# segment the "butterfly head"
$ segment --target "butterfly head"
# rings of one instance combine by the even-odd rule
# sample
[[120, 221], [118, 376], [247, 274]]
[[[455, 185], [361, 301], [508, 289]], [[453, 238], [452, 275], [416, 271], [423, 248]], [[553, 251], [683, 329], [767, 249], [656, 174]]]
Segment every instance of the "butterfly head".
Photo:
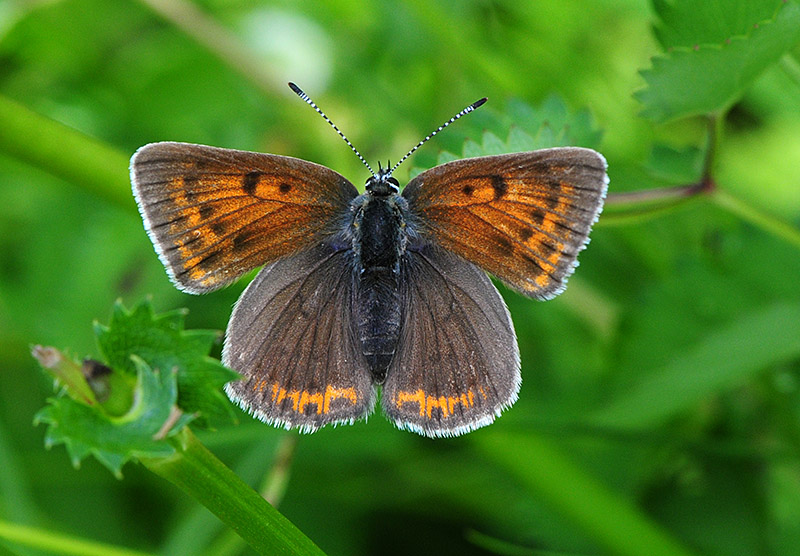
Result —
[[399, 192], [399, 182], [391, 175], [394, 168], [381, 168], [379, 164], [379, 170], [377, 174], [373, 174], [366, 182], [366, 191], [374, 196], [386, 197]]

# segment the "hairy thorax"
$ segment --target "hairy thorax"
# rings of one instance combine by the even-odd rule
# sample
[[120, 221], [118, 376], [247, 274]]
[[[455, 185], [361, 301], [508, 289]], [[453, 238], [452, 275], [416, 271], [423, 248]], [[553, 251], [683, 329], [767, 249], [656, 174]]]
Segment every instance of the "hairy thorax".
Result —
[[401, 272], [407, 240], [406, 220], [407, 210], [406, 200], [395, 193], [384, 195], [367, 193], [352, 201], [353, 217], [352, 225], [356, 272], [355, 305], [354, 310], [357, 329], [362, 351], [368, 362], [375, 381], [382, 384], [396, 351], [403, 319], [400, 286]]

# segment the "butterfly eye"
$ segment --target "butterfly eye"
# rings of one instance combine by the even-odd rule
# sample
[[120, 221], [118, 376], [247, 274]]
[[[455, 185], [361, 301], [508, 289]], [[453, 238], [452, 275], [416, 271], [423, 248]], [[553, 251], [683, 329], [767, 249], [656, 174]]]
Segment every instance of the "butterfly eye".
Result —
[[380, 196], [387, 196], [391, 194], [399, 192], [399, 182], [393, 177], [387, 175], [387, 170], [383, 169], [378, 174], [367, 179], [365, 187], [367, 191]]

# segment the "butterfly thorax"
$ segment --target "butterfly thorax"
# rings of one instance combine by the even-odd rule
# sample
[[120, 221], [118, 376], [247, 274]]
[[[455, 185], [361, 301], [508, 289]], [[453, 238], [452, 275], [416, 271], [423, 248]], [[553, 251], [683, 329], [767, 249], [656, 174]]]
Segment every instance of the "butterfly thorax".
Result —
[[352, 227], [356, 269], [355, 308], [357, 329], [362, 351], [368, 362], [374, 379], [377, 383], [382, 383], [396, 351], [401, 329], [402, 315], [400, 295], [400, 268], [407, 241], [405, 227], [406, 201], [395, 192], [379, 187], [377, 192], [370, 189], [368, 183], [368, 192], [354, 200], [351, 206], [354, 210]]

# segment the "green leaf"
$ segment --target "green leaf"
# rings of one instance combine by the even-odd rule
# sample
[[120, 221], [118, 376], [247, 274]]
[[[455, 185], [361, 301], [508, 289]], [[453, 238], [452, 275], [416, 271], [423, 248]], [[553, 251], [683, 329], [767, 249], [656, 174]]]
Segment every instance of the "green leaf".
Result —
[[654, 33], [664, 49], [709, 44], [720, 44], [731, 37], [747, 35], [752, 29], [754, 24], [771, 20], [784, 2], [780, 0], [717, 0], [713, 2], [698, 2], [694, 0], [653, 0], [654, 11], [659, 20], [654, 26]]
[[168, 443], [163, 441], [163, 436], [173, 435], [192, 420], [193, 416], [184, 414], [174, 420], [174, 409], [178, 391], [175, 371], [155, 371], [141, 359], [133, 356], [130, 361], [137, 374], [134, 403], [126, 415], [118, 417], [109, 416], [96, 407], [80, 403], [67, 396], [50, 399], [49, 404], [36, 414], [36, 421], [48, 424], [45, 442], [47, 447], [64, 443], [73, 463], [77, 467], [84, 458], [91, 454], [112, 471], [116, 476], [121, 477], [121, 469], [124, 463], [132, 458], [149, 457], [165, 457], [174, 453], [174, 448]]
[[[677, 118], [720, 111], [733, 104], [761, 73], [795, 45], [800, 38], [800, 6], [793, 2], [784, 2], [773, 17], [764, 20], [753, 19], [745, 26], [744, 17], [758, 18], [764, 9], [762, 3], [751, 9], [735, 11], [736, 16], [727, 20], [721, 14], [733, 10], [722, 3], [714, 10], [707, 6], [696, 11], [697, 2], [690, 2], [691, 8], [679, 1], [674, 9], [668, 10], [664, 20], [670, 24], [661, 28], [659, 35], [666, 45], [679, 40], [684, 45], [671, 47], [667, 54], [652, 58], [652, 68], [641, 72], [648, 86], [635, 95], [644, 106], [643, 116], [657, 122], [663, 122]], [[697, 40], [691, 40], [687, 30], [697, 27], [713, 30], [709, 32], [696, 31]], [[717, 42], [711, 43], [699, 42], [714, 38]], [[720, 41], [718, 37], [731, 33]], [[660, 3], [656, 7], [668, 5]]]
[[656, 143], [651, 151], [647, 165], [648, 171], [663, 182], [677, 184], [686, 184], [699, 180], [703, 172], [704, 152], [693, 146], [689, 146], [677, 149], [671, 146]]
[[178, 405], [185, 413], [198, 413], [199, 423], [204, 425], [233, 420], [234, 415], [232, 406], [221, 390], [225, 383], [238, 378], [238, 374], [224, 367], [219, 361], [207, 355], [219, 336], [215, 331], [196, 330], [188, 331], [184, 330], [185, 309], [155, 315], [150, 302], [143, 302], [129, 311], [118, 301], [114, 308], [109, 326], [95, 324], [95, 330], [100, 348], [111, 367], [131, 373], [135, 372], [135, 366], [130, 356], [134, 354], [146, 362], [151, 368], [167, 372], [176, 371], [179, 391]]

